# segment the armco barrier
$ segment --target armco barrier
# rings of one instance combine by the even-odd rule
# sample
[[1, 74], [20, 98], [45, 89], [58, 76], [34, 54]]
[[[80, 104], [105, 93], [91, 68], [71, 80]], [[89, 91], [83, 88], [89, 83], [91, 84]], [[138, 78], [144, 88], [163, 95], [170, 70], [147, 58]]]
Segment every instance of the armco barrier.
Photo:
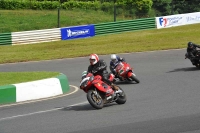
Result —
[[147, 29], [151, 29], [156, 28], [155, 18], [145, 18], [143, 19], [138, 19], [134, 20], [122, 21], [113, 22], [105, 23], [95, 24], [95, 35], [100, 35], [105, 34], [116, 33], [120, 32], [131, 31]]
[[[63, 27], [66, 29], [70, 29], [66, 34], [67, 34], [67, 38], [71, 39], [74, 38], [72, 39], [76, 38], [74, 36], [80, 35], [77, 37], [79, 38], [87, 36], [94, 36], [94, 35], [90, 33], [95, 29], [95, 35], [100, 35], [105, 34], [115, 33], [128, 31], [132, 31], [139, 30], [156, 28], [156, 23], [155, 18], [146, 18], [142, 19], [139, 19], [124, 21], [111, 22], [105, 23], [96, 24], [92, 25], [94, 26], [93, 30], [82, 29], [79, 31], [71, 31], [74, 27]], [[61, 29], [63, 28], [56, 28], [52, 29], [37, 30], [29, 31], [16, 32], [8, 33], [1, 33], [0, 36], [0, 45], [14, 45], [29, 44], [45, 42], [58, 41], [62, 40], [61, 39]], [[81, 26], [74, 26], [77, 27], [83, 27]]]
[[57, 41], [61, 40], [61, 37], [60, 28], [56, 28], [52, 29], [38, 30], [29, 31], [17, 32], [12, 32], [12, 45], [29, 44], [45, 42]]
[[0, 45], [12, 45], [12, 42], [11, 33], [0, 33]]
[[69, 84], [66, 75], [62, 74], [59, 75], [59, 76], [52, 78], [45, 79], [41, 80], [34, 81], [22, 83], [9, 85], [4, 86], [0, 86], [0, 104], [6, 104], [10, 103], [21, 102], [30, 100], [34, 100], [42, 98], [45, 98], [58, 95], [63, 94], [69, 91]]

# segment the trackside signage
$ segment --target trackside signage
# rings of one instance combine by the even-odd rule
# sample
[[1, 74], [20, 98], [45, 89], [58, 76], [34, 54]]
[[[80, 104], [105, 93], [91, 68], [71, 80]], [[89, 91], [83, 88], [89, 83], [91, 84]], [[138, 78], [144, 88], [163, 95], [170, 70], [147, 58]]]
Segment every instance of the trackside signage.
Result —
[[83, 25], [85, 26], [81, 26], [69, 27], [61, 28], [61, 36], [62, 40], [66, 40], [78, 38], [82, 38], [91, 37], [95, 35], [95, 30], [94, 25]]
[[166, 28], [176, 26], [186, 25], [191, 24], [200, 23], [200, 12], [196, 12], [194, 13], [182, 14], [167, 16], [160, 17], [156, 17], [156, 21], [157, 29], [164, 28]]

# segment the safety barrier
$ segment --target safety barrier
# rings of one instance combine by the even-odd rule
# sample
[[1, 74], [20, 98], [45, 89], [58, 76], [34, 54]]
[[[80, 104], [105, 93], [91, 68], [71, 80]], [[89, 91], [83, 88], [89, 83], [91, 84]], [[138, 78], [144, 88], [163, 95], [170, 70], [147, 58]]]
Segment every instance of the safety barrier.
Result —
[[[66, 30], [66, 34], [65, 36], [70, 39], [70, 38], [74, 39], [75, 37], [79, 38], [83, 37], [88, 36], [92, 37], [93, 35], [89, 35], [94, 32], [94, 35], [99, 35], [106, 34], [122, 32], [149, 29], [156, 28], [156, 25], [155, 18], [146, 18], [144, 19], [140, 19], [123, 21], [111, 22], [106, 23], [94, 24], [92, 29], [83, 29], [83, 26], [69, 27], [60, 28], [48, 29], [41, 30], [25, 31], [20, 32], [4, 33], [0, 34], [0, 45], [12, 45], [31, 44], [36, 43], [47, 42], [63, 40], [62, 37], [63, 36], [61, 31], [66, 29], [70, 29], [71, 30]], [[73, 31], [74, 28], [81, 28], [77, 31]]]
[[38, 30], [29, 31], [17, 32], [12, 32], [12, 45], [29, 44], [45, 42], [48, 42], [61, 40], [61, 37], [60, 28], [56, 28], [52, 29]]
[[0, 33], [0, 45], [12, 45], [12, 40], [11, 33]]
[[61, 73], [61, 74], [55, 77], [46, 79], [28, 82], [15, 84], [0, 86], [0, 104], [6, 104], [11, 103], [22, 102], [26, 101], [33, 100], [55, 96], [63, 94], [68, 92], [70, 88], [69, 85], [68, 79], [67, 79], [66, 75], [65, 75]]
[[124, 21], [111, 22], [107, 23], [95, 24], [95, 35], [99, 35], [106, 34], [122, 32], [128, 31], [132, 31], [148, 29], [156, 28], [155, 18], [143, 18], [145, 19], [140, 19]]

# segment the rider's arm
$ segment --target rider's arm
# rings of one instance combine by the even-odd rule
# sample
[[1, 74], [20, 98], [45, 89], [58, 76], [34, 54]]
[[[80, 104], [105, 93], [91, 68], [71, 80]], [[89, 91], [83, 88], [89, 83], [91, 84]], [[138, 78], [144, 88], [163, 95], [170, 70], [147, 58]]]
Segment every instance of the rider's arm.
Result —
[[200, 48], [200, 45], [195, 44], [196, 46], [196, 47]]
[[113, 65], [111, 61], [110, 63], [110, 66], [109, 67], [111, 72], [113, 69]]
[[106, 69], [107, 65], [105, 61], [104, 60], [100, 60], [100, 66], [98, 68], [99, 70]]
[[195, 57], [193, 53], [192, 52], [188, 52], [188, 57], [190, 58], [194, 58]]
[[88, 73], [92, 73], [92, 68], [93, 67], [89, 66], [87, 71]]
[[121, 62], [125, 61], [125, 59], [121, 57], [117, 56], [118, 61], [122, 61]]
[[110, 70], [114, 75], [116, 73], [114, 68], [114, 64], [112, 63], [110, 63]]

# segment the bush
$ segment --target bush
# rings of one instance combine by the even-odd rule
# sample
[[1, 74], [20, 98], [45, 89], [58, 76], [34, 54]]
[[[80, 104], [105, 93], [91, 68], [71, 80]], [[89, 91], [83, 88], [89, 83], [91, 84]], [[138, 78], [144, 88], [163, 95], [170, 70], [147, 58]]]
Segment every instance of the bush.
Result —
[[[51, 10], [56, 9], [59, 7], [69, 10], [77, 9], [90, 10], [96, 10], [94, 11], [101, 10], [105, 12], [112, 13], [113, 13], [114, 3], [112, 2], [103, 2], [102, 0], [96, 1], [98, 0], [90, 1], [85, 1], [67, 0], [63, 0], [61, 4], [59, 1], [53, 0], [50, 1], [46, 0], [31, 0], [33, 1], [25, 0], [18, 0], [20, 1], [14, 0], [16, 1], [10, 0], [1, 0], [0, 3], [0, 9], [14, 10], [17, 9], [24, 9], [43, 10]], [[152, 0], [116, 0], [117, 13], [118, 15], [122, 14], [128, 17], [132, 16], [136, 14], [139, 16], [146, 15], [147, 15], [151, 8], [152, 4]]]

